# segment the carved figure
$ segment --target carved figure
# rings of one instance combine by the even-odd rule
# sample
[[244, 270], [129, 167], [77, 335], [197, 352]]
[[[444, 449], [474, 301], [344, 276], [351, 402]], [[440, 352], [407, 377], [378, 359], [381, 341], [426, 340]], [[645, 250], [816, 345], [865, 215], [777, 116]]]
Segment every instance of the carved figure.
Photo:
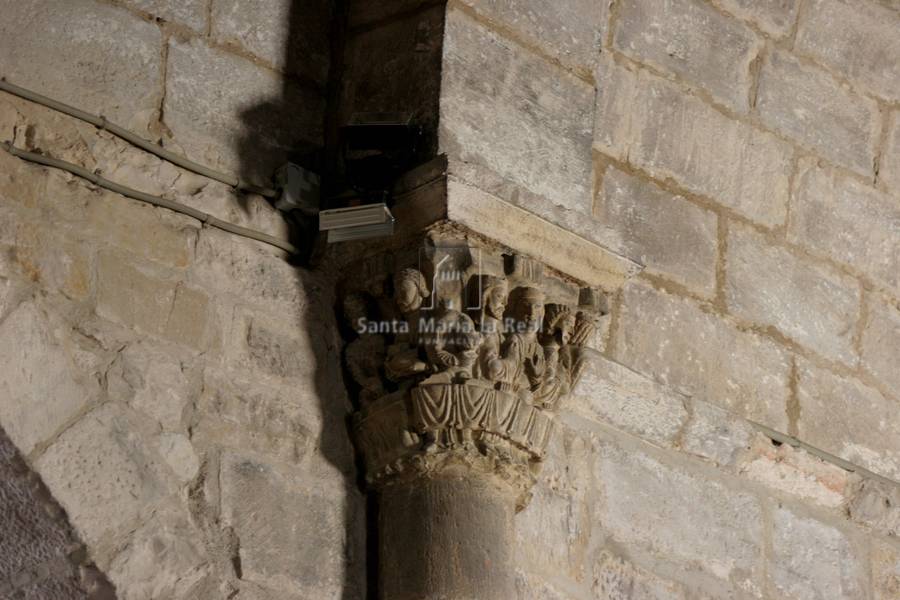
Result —
[[503, 315], [505, 311], [509, 292], [507, 279], [488, 275], [478, 276], [473, 292], [478, 296], [472, 304], [479, 307], [477, 315], [479, 331], [483, 338], [474, 372], [474, 376], [479, 379], [489, 379], [488, 366], [492, 360], [499, 358], [503, 339]]
[[366, 299], [360, 294], [355, 293], [346, 295], [343, 302], [343, 315], [349, 326], [358, 332], [358, 337], [351, 341], [345, 348], [345, 363], [354, 381], [361, 387], [359, 397], [361, 405], [365, 406], [385, 394], [384, 384], [382, 378], [382, 369], [386, 356], [386, 344], [383, 336], [371, 333], [365, 330], [364, 324], [368, 315]]
[[501, 382], [501, 388], [518, 392], [529, 392], [540, 384], [546, 368], [543, 349], [538, 342], [537, 336], [543, 321], [544, 313], [544, 294], [538, 288], [524, 287], [515, 289], [512, 295], [512, 319], [507, 330], [511, 329], [501, 351], [501, 357], [489, 362], [489, 378]]
[[539, 407], [553, 410], [562, 396], [568, 393], [571, 385], [571, 377], [569, 361], [569, 355], [563, 351], [568, 347], [576, 326], [576, 316], [568, 306], [560, 304], [547, 304], [545, 311], [544, 328], [540, 336], [544, 350], [546, 366], [543, 380], [539, 388], [534, 394], [534, 404]]
[[385, 368], [388, 378], [394, 381], [426, 372], [428, 368], [427, 364], [421, 359], [418, 346], [419, 311], [425, 298], [430, 296], [425, 277], [419, 270], [405, 267], [394, 276], [394, 301], [406, 324], [405, 333], [398, 333], [395, 337], [394, 343], [388, 348]]
[[469, 316], [451, 308], [443, 308], [441, 316], [428, 324], [431, 330], [428, 337], [424, 339], [426, 352], [432, 368], [439, 373], [427, 379], [424, 383], [447, 383], [471, 379], [473, 366], [477, 357], [477, 351], [482, 336], [476, 331], [474, 323]]

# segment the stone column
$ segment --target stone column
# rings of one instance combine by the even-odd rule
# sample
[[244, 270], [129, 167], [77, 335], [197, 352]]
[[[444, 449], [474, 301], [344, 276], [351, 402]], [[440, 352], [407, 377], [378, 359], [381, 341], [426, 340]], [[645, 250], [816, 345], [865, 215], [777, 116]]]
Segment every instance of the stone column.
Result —
[[380, 494], [379, 538], [381, 579], [380, 584], [380, 598], [395, 600], [457, 600], [483, 598], [509, 599], [515, 597], [513, 569], [515, 496], [512, 488], [488, 477], [461, 474], [457, 476], [443, 476], [384, 488]]
[[428, 233], [418, 248], [400, 248], [360, 260], [339, 290], [340, 307], [346, 324], [345, 373], [360, 408], [352, 420], [357, 446], [364, 459], [367, 481], [379, 499], [380, 600], [473, 600], [514, 598], [514, 514], [526, 505], [553, 429], [555, 414], [593, 352], [587, 346], [602, 311], [601, 292], [548, 272], [543, 263], [486, 242], [476, 243], [455, 229], [442, 225]]

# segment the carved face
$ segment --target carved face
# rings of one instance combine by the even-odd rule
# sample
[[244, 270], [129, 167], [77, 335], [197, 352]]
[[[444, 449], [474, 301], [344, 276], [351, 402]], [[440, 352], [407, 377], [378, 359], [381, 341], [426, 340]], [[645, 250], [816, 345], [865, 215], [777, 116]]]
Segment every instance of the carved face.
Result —
[[560, 333], [560, 340], [563, 346], [569, 344], [576, 326], [576, 316], [569, 312], [565, 317], [561, 319], [558, 325], [558, 329]]
[[402, 313], [406, 314], [417, 310], [421, 307], [423, 299], [429, 295], [425, 287], [425, 283], [424, 278], [421, 273], [413, 269], [405, 269], [398, 274], [395, 283], [395, 302]]
[[535, 288], [526, 288], [516, 301], [514, 315], [516, 320], [523, 324], [528, 332], [536, 332], [540, 329], [544, 316], [544, 298], [542, 293]]
[[502, 282], [495, 285], [489, 289], [485, 300], [487, 312], [491, 317], [498, 319], [502, 319], [504, 313], [506, 308], [508, 292], [508, 288], [506, 282]]

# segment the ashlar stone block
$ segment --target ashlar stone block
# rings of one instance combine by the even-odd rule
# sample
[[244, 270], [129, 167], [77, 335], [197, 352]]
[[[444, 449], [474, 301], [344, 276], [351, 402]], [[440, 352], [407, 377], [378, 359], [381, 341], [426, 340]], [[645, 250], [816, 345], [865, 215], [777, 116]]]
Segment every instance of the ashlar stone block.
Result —
[[808, 259], [772, 242], [763, 235], [749, 228], [733, 225], [730, 230], [726, 263], [726, 300], [729, 310], [739, 317], [760, 325], [774, 327], [787, 336], [827, 358], [853, 365], [857, 358], [853, 343], [860, 309], [861, 291], [859, 282], [826, 263]]
[[793, 152], [790, 146], [769, 133], [727, 117], [675, 84], [654, 76], [643, 70], [635, 72], [607, 60], [602, 61], [597, 76], [597, 106], [593, 146], [600, 152], [638, 167], [658, 179], [671, 178], [691, 192], [705, 196], [762, 225], [773, 227], [785, 221]]
[[804, 12], [806, 16], [799, 25], [796, 50], [813, 57], [884, 99], [896, 102], [900, 99], [900, 38], [896, 33], [900, 27], [900, 13], [876, 2], [845, 0], [813, 0]]
[[833, 162], [867, 176], [872, 173], [880, 125], [880, 117], [878, 107], [874, 100], [858, 94], [821, 69], [801, 62], [785, 52], [777, 51], [768, 56], [761, 70], [756, 106], [762, 122], [773, 130], [796, 140], [802, 145]]
[[836, 527], [823, 522], [796, 514], [789, 509], [780, 507], [775, 510], [773, 517], [773, 546], [774, 552], [769, 564], [770, 576], [777, 590], [787, 597], [803, 600], [854, 600], [865, 596], [865, 574], [859, 552], [844, 533]]
[[738, 20], [728, 18], [708, 3], [701, 0], [633, 0], [620, 4], [613, 34], [613, 44], [615, 48], [635, 59], [672, 73], [689, 83], [707, 91], [717, 100], [740, 113], [749, 110], [749, 96], [751, 85], [751, 64], [762, 48], [762, 41], [747, 27]]
[[644, 283], [635, 282], [625, 285], [616, 338], [613, 342], [614, 358], [625, 365], [696, 397], [777, 429], [784, 430], [787, 424], [786, 405], [788, 393], [789, 355], [781, 346], [756, 334], [743, 332], [723, 318], [704, 311], [695, 303], [655, 289]]
[[835, 170], [821, 168], [811, 161], [803, 160], [797, 186], [791, 207], [791, 220], [788, 232], [789, 240], [868, 275], [879, 284], [892, 290], [900, 297], [900, 251], [897, 244], [900, 239], [900, 201]]

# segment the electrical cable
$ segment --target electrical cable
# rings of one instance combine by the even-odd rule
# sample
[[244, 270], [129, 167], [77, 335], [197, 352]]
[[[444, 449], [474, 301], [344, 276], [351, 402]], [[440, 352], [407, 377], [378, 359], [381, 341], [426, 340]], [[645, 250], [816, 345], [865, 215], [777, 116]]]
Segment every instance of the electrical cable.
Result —
[[17, 148], [8, 142], [2, 142], [0, 146], [11, 155], [27, 161], [63, 170], [89, 181], [98, 186], [127, 197], [153, 205], [165, 208], [194, 218], [209, 226], [243, 237], [262, 242], [279, 248], [291, 254], [297, 254], [297, 249], [290, 243], [272, 236], [225, 221], [204, 212], [183, 204], [148, 194], [108, 180], [80, 166], [65, 161], [26, 151]]
[[273, 199], [278, 197], [278, 192], [273, 189], [254, 185], [244, 181], [237, 177], [219, 172], [169, 151], [154, 143], [144, 139], [129, 130], [108, 121], [105, 117], [92, 114], [8, 82], [4, 77], [0, 77], [0, 90], [4, 91], [91, 124], [116, 136], [161, 158], [185, 169], [225, 184], [239, 190]]

